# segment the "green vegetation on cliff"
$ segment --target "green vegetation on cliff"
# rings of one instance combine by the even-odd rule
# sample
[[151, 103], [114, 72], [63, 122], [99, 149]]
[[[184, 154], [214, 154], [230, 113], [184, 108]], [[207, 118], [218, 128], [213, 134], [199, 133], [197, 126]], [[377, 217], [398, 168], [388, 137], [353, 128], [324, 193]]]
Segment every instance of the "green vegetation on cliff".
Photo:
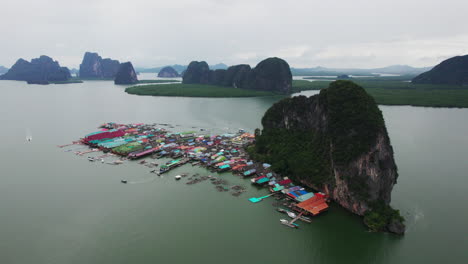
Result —
[[340, 165], [348, 163], [360, 155], [368, 151], [375, 142], [379, 132], [386, 131], [385, 125], [382, 114], [377, 105], [372, 97], [368, 95], [364, 89], [352, 82], [346, 81], [337, 81], [330, 84], [329, 88], [322, 91], [319, 97], [325, 97], [329, 119], [328, 132], [334, 145], [332, 150], [333, 160]]
[[372, 209], [367, 212], [364, 216], [364, 223], [368, 226], [370, 230], [375, 232], [384, 231], [388, 231], [388, 227], [392, 225], [403, 225], [405, 220], [400, 214], [399, 210], [394, 209], [388, 205], [387, 205], [380, 201], [372, 203], [371, 207]]
[[[385, 128], [383, 117], [374, 100], [360, 86], [348, 81], [338, 81], [330, 84], [329, 88], [321, 91], [317, 98], [311, 99], [303, 96], [284, 99], [277, 103], [266, 112], [262, 120], [264, 127], [262, 133], [257, 139], [254, 152], [252, 148], [250, 153], [261, 160], [271, 163], [278, 172], [289, 175], [296, 175], [300, 178], [307, 177], [315, 177], [314, 181], [316, 184], [323, 183], [331, 176], [329, 151], [335, 163], [344, 164], [368, 150], [375, 142], [377, 134]], [[265, 128], [268, 124], [281, 122], [285, 112], [292, 112], [303, 113], [310, 111], [309, 107], [314, 103], [326, 106], [329, 123], [325, 131], [313, 131], [308, 127], [301, 127], [299, 120], [294, 123], [291, 119], [289, 126], [298, 128], [291, 130], [282, 128], [276, 129]], [[334, 146], [332, 151], [330, 148], [330, 141]]]
[[264, 131], [261, 136], [257, 137], [255, 146], [250, 146], [248, 149], [249, 154], [253, 159], [258, 160], [272, 164], [273, 170], [284, 175], [290, 175], [295, 176], [292, 178], [301, 179], [307, 178], [319, 185], [332, 181], [329, 159], [326, 157], [329, 155], [328, 138], [322, 134], [319, 136], [309, 131], [291, 131], [284, 129], [279, 129], [266, 132]]
[[271, 96], [276, 94], [271, 92], [251, 90], [228, 87], [210, 85], [190, 84], [162, 84], [158, 85], [144, 85], [129, 87], [124, 91], [130, 94], [142, 95], [161, 96], [202, 97], [250, 97]]

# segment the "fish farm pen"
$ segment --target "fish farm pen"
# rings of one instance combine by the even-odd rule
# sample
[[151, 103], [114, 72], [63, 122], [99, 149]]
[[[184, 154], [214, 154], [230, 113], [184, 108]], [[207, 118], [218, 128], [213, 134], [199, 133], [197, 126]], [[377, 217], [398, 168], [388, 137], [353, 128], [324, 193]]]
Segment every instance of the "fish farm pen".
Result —
[[[161, 175], [188, 163], [192, 166], [201, 166], [214, 173], [230, 172], [244, 178], [249, 178], [252, 184], [266, 188], [271, 192], [268, 196], [249, 198], [249, 202], [257, 203], [269, 197], [275, 197], [278, 205], [277, 210], [288, 215], [292, 220], [281, 219], [280, 223], [290, 227], [297, 228], [296, 221], [312, 222], [308, 216], [317, 216], [328, 209], [328, 196], [320, 192], [316, 193], [307, 190], [301, 186], [295, 185], [291, 179], [281, 176], [273, 171], [270, 164], [257, 162], [250, 159], [245, 147], [255, 143], [255, 136], [242, 130], [236, 133], [217, 135], [200, 135], [195, 131], [190, 131], [179, 133], [173, 133], [159, 126], [165, 126], [169, 124], [140, 124], [120, 124], [111, 122], [101, 125], [99, 130], [88, 134], [79, 140], [70, 144], [58, 146], [68, 152], [73, 151], [78, 155], [101, 151], [105, 154], [95, 157], [88, 157], [89, 161], [100, 161], [104, 164], [104, 158], [112, 156], [118, 157], [118, 159], [107, 164], [118, 165], [130, 160], [141, 159], [138, 163], [153, 169], [149, 172]], [[218, 191], [232, 191], [232, 196], [239, 196], [245, 191], [244, 187], [236, 185], [229, 188], [225, 187], [226, 181], [214, 176], [202, 176], [195, 174], [188, 178], [186, 184], [190, 185], [209, 180], [215, 185]], [[172, 159], [161, 166], [156, 162], [147, 162], [146, 157], [153, 159], [166, 158]], [[188, 173], [175, 176], [176, 180], [187, 177]], [[125, 179], [121, 183], [128, 183]], [[78, 148], [67, 149], [73, 146]]]

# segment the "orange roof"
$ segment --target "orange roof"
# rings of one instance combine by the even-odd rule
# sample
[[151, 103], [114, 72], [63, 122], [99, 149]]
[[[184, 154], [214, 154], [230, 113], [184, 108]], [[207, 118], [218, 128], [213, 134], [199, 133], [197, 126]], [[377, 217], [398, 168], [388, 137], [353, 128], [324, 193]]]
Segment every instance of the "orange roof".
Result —
[[250, 138], [254, 138], [256, 136], [254, 134], [246, 133], [243, 134], [239, 136], [242, 138], [246, 137]]
[[322, 212], [328, 209], [328, 205], [323, 197], [317, 195], [305, 201], [298, 204], [297, 203], [297, 207], [298, 207], [309, 212], [313, 215], [317, 215]]

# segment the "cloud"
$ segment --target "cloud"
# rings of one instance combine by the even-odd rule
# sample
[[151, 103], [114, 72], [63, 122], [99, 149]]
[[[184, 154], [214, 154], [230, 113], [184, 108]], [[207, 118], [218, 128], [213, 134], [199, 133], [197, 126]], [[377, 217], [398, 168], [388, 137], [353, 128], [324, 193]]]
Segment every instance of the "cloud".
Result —
[[420, 67], [425, 66], [433, 66], [441, 61], [454, 56], [468, 54], [468, 35], [460, 35], [448, 38], [413, 39], [405, 39], [381, 42], [356, 43], [350, 44], [331, 45], [309, 55], [309, 61], [313, 61], [318, 65], [324, 65], [330, 67], [375, 67], [386, 66], [392, 64], [407, 64]]
[[137, 66], [157, 66], [176, 63], [186, 64], [193, 60], [204, 60], [215, 63], [222, 62], [229, 64], [245, 63], [254, 64], [266, 57], [273, 56], [284, 57], [293, 67], [308, 67], [322, 65], [332, 67], [369, 67], [393, 64], [432, 65], [442, 58], [467, 52], [466, 26], [459, 21], [465, 21], [468, 1], [448, 0], [412, 0], [374, 1], [370, 0], [338, 1], [297, 0], [292, 2], [276, 0], [180, 0], [176, 1], [150, 0], [84, 0], [74, 3], [62, 0], [37, 1], [33, 0], [16, 0], [3, 2], [0, 11], [0, 24], [2, 28], [2, 41], [0, 45], [0, 65], [10, 66], [20, 57], [29, 59], [43, 54], [48, 55], [70, 67], [78, 67], [85, 51], [97, 51], [103, 56], [122, 60], [130, 60]]

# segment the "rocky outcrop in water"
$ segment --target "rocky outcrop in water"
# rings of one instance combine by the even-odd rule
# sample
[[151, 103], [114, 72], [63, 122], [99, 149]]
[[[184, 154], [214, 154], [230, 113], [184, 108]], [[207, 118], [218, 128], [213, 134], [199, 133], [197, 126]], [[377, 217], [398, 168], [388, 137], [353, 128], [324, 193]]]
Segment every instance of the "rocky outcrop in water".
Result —
[[195, 61], [191, 62], [183, 75], [183, 83], [188, 84], [202, 84], [219, 85], [237, 88], [258, 90], [276, 92], [274, 93], [288, 94], [291, 92], [292, 80], [292, 76], [289, 65], [284, 60], [277, 58], [269, 58], [262, 61], [253, 69], [248, 65], [244, 64], [232, 66], [227, 69], [210, 70], [208, 65], [205, 61], [199, 62]]
[[120, 63], [118, 60], [114, 60], [107, 58], [103, 59], [96, 53], [86, 52], [80, 65], [79, 76], [84, 79], [88, 78], [93, 79], [111, 79], [115, 77], [119, 69]]
[[317, 95], [310, 97], [300, 96], [284, 99], [273, 105], [265, 114], [262, 120], [263, 129], [261, 133], [257, 132], [256, 145], [251, 151], [254, 158], [273, 164], [273, 169], [285, 175], [289, 175], [295, 180], [301, 182], [305, 185], [325, 192], [336, 202], [353, 213], [363, 216], [366, 224], [373, 230], [380, 231], [384, 230], [400, 234], [404, 232], [403, 220], [397, 210], [393, 210], [389, 205], [391, 200], [391, 192], [398, 176], [392, 149], [382, 114], [373, 98], [366, 93], [364, 89], [349, 81], [336, 81]]
[[115, 84], [134, 84], [138, 82], [137, 75], [135, 71], [131, 62], [127, 62], [120, 64], [120, 66], [118, 72], [114, 81]]
[[178, 77], [180, 76], [178, 72], [173, 68], [169, 66], [162, 68], [158, 73], [158, 77], [165, 78], [173, 78]]
[[66, 81], [70, 79], [71, 75], [67, 67], [61, 67], [58, 62], [47, 56], [42, 55], [38, 58], [33, 59], [29, 62], [23, 59], [19, 59], [4, 75], [0, 76], [0, 79], [7, 80], [15, 80], [26, 81], [32, 84], [48, 84], [48, 82], [61, 81]]
[[463, 56], [459, 56], [448, 59], [442, 62], [436, 66], [432, 69], [426, 72], [419, 75], [412, 80], [412, 83], [419, 84], [436, 84], [459, 85], [468, 85], [468, 55]]
[[341, 74], [343, 75], [339, 75], [338, 74], [337, 79], [344, 80], [351, 79], [351, 77], [350, 76], [346, 74]]

